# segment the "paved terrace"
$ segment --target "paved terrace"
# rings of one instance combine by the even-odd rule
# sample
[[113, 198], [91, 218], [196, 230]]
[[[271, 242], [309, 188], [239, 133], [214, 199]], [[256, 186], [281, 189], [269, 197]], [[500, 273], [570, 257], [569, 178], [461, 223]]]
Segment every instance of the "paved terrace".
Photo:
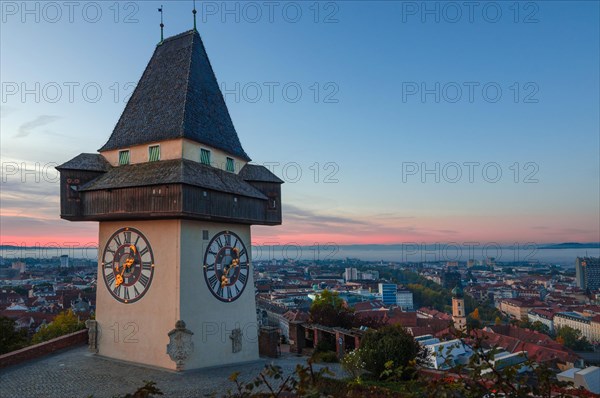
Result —
[[[132, 393], [144, 384], [143, 380], [155, 381], [166, 397], [173, 398], [220, 396], [229, 389], [234, 390], [234, 384], [227, 379], [234, 371], [241, 371], [240, 380], [247, 382], [255, 378], [268, 362], [282, 367], [285, 374], [290, 374], [298, 364], [306, 364], [306, 358], [284, 353], [280, 359], [263, 359], [247, 364], [178, 373], [124, 363], [103, 358], [90, 354], [86, 347], [78, 347], [5, 369], [0, 372], [0, 398], [32, 398], [37, 397], [86, 398], [91, 395], [95, 398], [109, 397]], [[344, 376], [339, 364], [328, 364], [329, 369], [338, 376]], [[315, 365], [315, 369], [321, 369], [324, 365]]]

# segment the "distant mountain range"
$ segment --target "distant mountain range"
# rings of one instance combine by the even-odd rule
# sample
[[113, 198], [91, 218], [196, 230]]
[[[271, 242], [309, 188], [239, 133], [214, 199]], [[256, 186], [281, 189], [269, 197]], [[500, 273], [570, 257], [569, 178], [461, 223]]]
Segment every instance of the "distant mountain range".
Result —
[[565, 242], [567, 243], [552, 244], [542, 245], [537, 248], [540, 249], [573, 249], [600, 248], [600, 243], [598, 242], [583, 243], [571, 242]]

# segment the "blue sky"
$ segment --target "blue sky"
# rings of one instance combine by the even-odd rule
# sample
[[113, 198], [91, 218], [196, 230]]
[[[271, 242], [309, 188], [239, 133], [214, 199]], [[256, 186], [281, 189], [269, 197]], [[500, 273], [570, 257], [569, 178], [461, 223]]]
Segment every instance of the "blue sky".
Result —
[[[301, 242], [376, 243], [461, 241], [544, 242], [600, 240], [599, 9], [598, 2], [479, 2], [471, 11], [461, 2], [342, 1], [338, 2], [274, 2], [272, 16], [264, 2], [198, 2], [198, 27], [219, 81], [224, 84], [226, 101], [244, 148], [256, 163], [279, 163], [274, 172], [284, 179], [284, 226], [274, 228], [255, 228], [254, 239], [283, 242], [300, 237]], [[76, 236], [95, 237], [96, 225], [58, 221], [58, 188], [49, 165], [59, 164], [82, 152], [95, 152], [108, 138], [123, 109], [126, 97], [141, 75], [160, 37], [158, 7], [163, 4], [167, 37], [192, 28], [192, 1], [136, 2], [76, 2], [71, 17], [65, 3], [28, 2], [29, 14], [20, 2], [2, 2], [1, 50], [2, 112], [1, 118], [2, 192], [2, 240], [35, 242], [53, 237], [65, 240]], [[22, 161], [32, 170], [38, 162], [42, 179], [23, 172]], [[22, 98], [24, 87], [39, 95], [29, 94]], [[422, 175], [422, 169], [435, 169], [439, 171]], [[469, 163], [475, 172], [469, 181]], [[74, 87], [71, 102], [68, 86]], [[95, 100], [97, 87], [103, 93]]]

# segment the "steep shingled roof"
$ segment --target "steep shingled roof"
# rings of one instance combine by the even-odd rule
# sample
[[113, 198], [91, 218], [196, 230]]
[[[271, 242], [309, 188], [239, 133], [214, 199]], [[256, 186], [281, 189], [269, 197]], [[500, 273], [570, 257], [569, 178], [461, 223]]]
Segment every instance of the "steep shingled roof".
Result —
[[233, 124], [202, 41], [197, 31], [193, 30], [169, 38], [156, 47], [155, 51], [108, 141], [99, 151], [106, 151], [170, 139], [185, 138], [219, 149], [245, 160], [251, 160], [243, 149]]
[[246, 164], [240, 171], [239, 175], [246, 181], [266, 182], [279, 183], [283, 183], [283, 181], [265, 167], [260, 165]]
[[267, 197], [236, 174], [225, 171], [185, 159], [170, 160], [129, 165], [114, 167], [105, 174], [82, 186], [79, 191], [89, 191], [154, 185], [159, 184], [176, 184], [180, 183], [217, 191], [266, 200]]
[[102, 155], [98, 154], [83, 153], [61, 165], [56, 167], [57, 170], [73, 170], [96, 171], [100, 171], [105, 172], [111, 169], [111, 166], [108, 162]]

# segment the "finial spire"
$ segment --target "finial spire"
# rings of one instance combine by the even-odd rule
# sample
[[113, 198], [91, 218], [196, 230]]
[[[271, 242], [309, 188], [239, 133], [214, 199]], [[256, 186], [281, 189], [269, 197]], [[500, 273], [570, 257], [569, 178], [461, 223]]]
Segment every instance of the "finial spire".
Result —
[[159, 45], [163, 43], [164, 39], [164, 31], [163, 14], [163, 7], [161, 4], [161, 7], [157, 10], [160, 12], [161, 16], [161, 22], [160, 26], [161, 30], [161, 40], [159, 43]]
[[196, 16], [197, 12], [196, 7], [196, 0], [193, 0], [193, 9], [192, 14], [193, 12], [194, 26], [194, 30], [197, 31]]

